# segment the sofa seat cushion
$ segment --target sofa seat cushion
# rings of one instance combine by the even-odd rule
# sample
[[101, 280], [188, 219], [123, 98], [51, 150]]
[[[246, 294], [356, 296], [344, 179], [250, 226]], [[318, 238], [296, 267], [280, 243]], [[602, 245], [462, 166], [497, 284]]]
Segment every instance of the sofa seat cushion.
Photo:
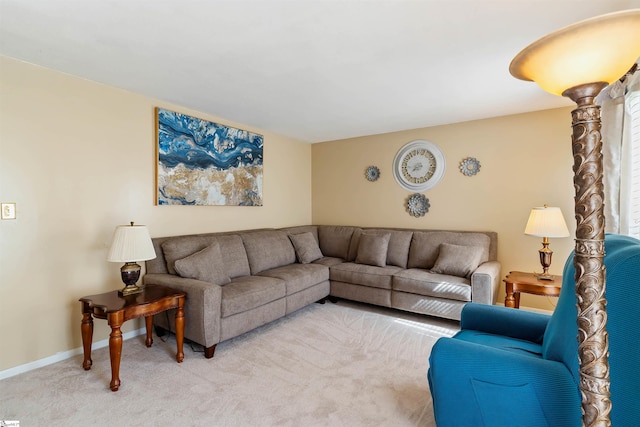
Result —
[[349, 262], [336, 265], [330, 268], [330, 280], [336, 281], [384, 289], [391, 289], [392, 279], [393, 275], [401, 271], [400, 267], [391, 266], [381, 267], [352, 263]]
[[542, 346], [533, 342], [525, 340], [473, 330], [462, 330], [455, 335], [454, 338], [465, 341], [483, 345], [494, 348], [530, 356], [537, 358], [542, 358]]
[[402, 270], [393, 276], [393, 290], [427, 296], [443, 298], [462, 301], [471, 301], [472, 296], [470, 282], [468, 279], [459, 277], [434, 273], [427, 270], [417, 269]]
[[324, 257], [317, 260], [313, 261], [314, 264], [318, 264], [323, 265], [329, 267], [340, 264], [345, 262], [345, 260], [341, 258], [331, 257]]
[[226, 317], [262, 306], [263, 305], [281, 298], [285, 298], [286, 290], [285, 282], [279, 279], [275, 278], [259, 276], [243, 276], [232, 280], [229, 284], [222, 286], [221, 317]]
[[276, 268], [259, 273], [259, 276], [271, 277], [280, 279], [284, 281], [286, 286], [286, 294], [290, 295], [311, 287], [322, 282], [329, 280], [329, 268], [319, 264], [292, 264], [290, 265]]

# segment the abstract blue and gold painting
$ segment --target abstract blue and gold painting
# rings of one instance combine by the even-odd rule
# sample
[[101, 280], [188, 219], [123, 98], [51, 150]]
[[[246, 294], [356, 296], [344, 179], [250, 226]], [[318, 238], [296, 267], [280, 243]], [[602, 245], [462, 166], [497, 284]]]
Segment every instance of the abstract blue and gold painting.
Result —
[[255, 133], [226, 126], [156, 107], [157, 127], [157, 205], [209, 205], [262, 206], [263, 160], [263, 136]]

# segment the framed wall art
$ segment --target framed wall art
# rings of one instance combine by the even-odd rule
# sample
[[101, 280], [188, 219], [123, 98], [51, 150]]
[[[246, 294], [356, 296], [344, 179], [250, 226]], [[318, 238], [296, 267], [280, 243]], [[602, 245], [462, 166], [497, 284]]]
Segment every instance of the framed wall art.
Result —
[[215, 205], [238, 206], [262, 206], [263, 168], [263, 136], [249, 131], [234, 128], [156, 107], [156, 132], [157, 152], [156, 205]]

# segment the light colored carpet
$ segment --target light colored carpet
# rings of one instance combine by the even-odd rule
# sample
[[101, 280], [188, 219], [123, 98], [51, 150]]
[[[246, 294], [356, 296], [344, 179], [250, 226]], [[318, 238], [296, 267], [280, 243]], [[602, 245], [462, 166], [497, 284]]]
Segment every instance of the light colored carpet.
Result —
[[212, 425], [231, 426], [435, 426], [426, 374], [431, 347], [440, 336], [452, 336], [458, 329], [458, 323], [341, 301], [337, 304], [313, 304], [291, 315], [229, 341], [219, 344], [214, 358], [209, 360], [185, 344], [185, 361], [180, 364], [175, 362], [175, 337], [171, 335], [165, 343], [155, 336], [152, 348], [145, 348], [142, 335], [124, 342], [120, 374], [122, 385], [117, 393], [109, 391], [110, 371], [108, 348], [93, 350], [93, 368], [89, 371], [82, 370], [80, 356], [0, 381], [0, 420], [19, 420], [21, 426], [147, 426], [151, 425], [180, 426]]

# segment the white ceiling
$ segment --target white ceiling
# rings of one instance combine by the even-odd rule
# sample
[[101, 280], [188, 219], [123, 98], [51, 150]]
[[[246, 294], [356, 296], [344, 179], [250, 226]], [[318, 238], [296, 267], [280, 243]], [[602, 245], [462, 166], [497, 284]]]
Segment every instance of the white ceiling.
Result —
[[508, 73], [509, 62], [523, 47], [552, 31], [582, 19], [618, 10], [640, 7], [640, 0], [433, 0], [413, 1], [335, 0], [234, 0], [0, 0], [0, 54], [29, 62], [307, 142], [316, 142], [403, 130], [571, 105], [570, 100], [546, 94], [533, 83], [516, 80]]

